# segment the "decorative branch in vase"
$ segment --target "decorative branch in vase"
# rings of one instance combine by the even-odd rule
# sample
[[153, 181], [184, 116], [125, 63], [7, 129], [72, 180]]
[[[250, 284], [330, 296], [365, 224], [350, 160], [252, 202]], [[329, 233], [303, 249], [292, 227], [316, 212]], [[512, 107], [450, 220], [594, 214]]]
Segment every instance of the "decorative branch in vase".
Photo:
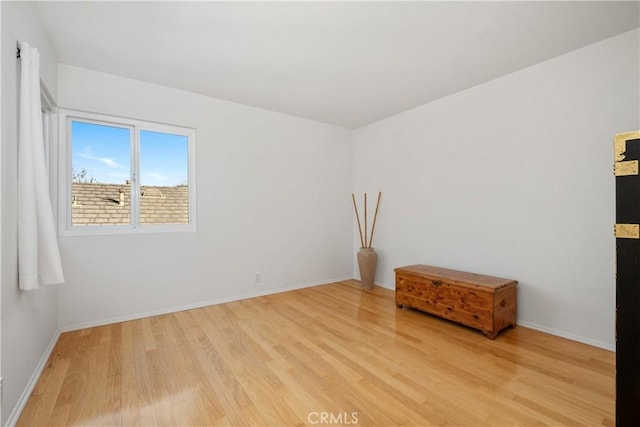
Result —
[[379, 191], [370, 235], [368, 235], [367, 212], [367, 194], [364, 192], [364, 236], [363, 233], [355, 196], [352, 192], [352, 197], [354, 209], [357, 221], [360, 239], [361, 247], [357, 255], [358, 263], [362, 285], [365, 290], [372, 290], [374, 285], [375, 274], [377, 262], [377, 255], [372, 246], [373, 237], [375, 229], [380, 202], [381, 195]]

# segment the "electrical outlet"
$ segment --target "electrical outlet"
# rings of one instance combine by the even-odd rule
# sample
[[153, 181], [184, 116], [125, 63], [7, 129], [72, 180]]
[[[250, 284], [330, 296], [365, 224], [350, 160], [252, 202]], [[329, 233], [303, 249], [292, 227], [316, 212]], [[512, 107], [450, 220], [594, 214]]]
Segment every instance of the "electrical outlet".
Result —
[[255, 281], [256, 285], [257, 283], [261, 283], [262, 276], [261, 273], [255, 273]]

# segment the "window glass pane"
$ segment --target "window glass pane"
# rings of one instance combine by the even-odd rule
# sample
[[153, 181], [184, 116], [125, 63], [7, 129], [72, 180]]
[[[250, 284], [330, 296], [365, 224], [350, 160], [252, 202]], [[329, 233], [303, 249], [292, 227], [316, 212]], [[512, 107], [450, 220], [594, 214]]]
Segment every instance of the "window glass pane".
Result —
[[140, 224], [189, 224], [188, 156], [188, 136], [148, 131], [140, 131], [139, 155], [140, 169]]
[[72, 176], [72, 217], [71, 221], [73, 226], [97, 226], [130, 224], [130, 140], [130, 129], [78, 121], [71, 121]]

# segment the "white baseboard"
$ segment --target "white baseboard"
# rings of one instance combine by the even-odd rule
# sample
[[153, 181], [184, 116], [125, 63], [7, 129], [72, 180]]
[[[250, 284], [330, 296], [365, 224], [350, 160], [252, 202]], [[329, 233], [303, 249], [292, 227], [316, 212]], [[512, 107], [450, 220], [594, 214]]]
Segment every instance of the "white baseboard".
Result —
[[5, 427], [14, 427], [17, 423], [20, 416], [44, 369], [53, 350], [61, 334], [61, 330], [58, 329], [50, 342], [32, 375], [19, 399], [18, 400], [6, 422]]
[[185, 305], [166, 308], [128, 315], [111, 318], [78, 324], [67, 325], [60, 328], [60, 332], [68, 332], [87, 328], [107, 325], [115, 323], [123, 322], [188, 310], [230, 302], [285, 292], [300, 289], [353, 279], [353, 276], [345, 277], [304, 284], [278, 288], [227, 297]]
[[611, 344], [578, 335], [539, 325], [534, 323], [518, 320], [517, 321], [517, 325], [526, 327], [532, 329], [578, 342], [596, 347], [615, 352], [615, 345], [611, 345]]

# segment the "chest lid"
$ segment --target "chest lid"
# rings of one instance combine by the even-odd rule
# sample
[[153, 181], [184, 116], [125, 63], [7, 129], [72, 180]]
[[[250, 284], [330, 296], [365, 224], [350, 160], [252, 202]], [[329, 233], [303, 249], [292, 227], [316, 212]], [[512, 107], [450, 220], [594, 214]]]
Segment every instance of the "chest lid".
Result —
[[403, 273], [425, 278], [430, 280], [437, 281], [462, 287], [477, 289], [481, 288], [485, 291], [490, 292], [494, 292], [504, 287], [517, 285], [517, 281], [510, 279], [460, 271], [425, 265], [412, 265], [410, 266], [400, 267], [393, 270], [397, 273]]

